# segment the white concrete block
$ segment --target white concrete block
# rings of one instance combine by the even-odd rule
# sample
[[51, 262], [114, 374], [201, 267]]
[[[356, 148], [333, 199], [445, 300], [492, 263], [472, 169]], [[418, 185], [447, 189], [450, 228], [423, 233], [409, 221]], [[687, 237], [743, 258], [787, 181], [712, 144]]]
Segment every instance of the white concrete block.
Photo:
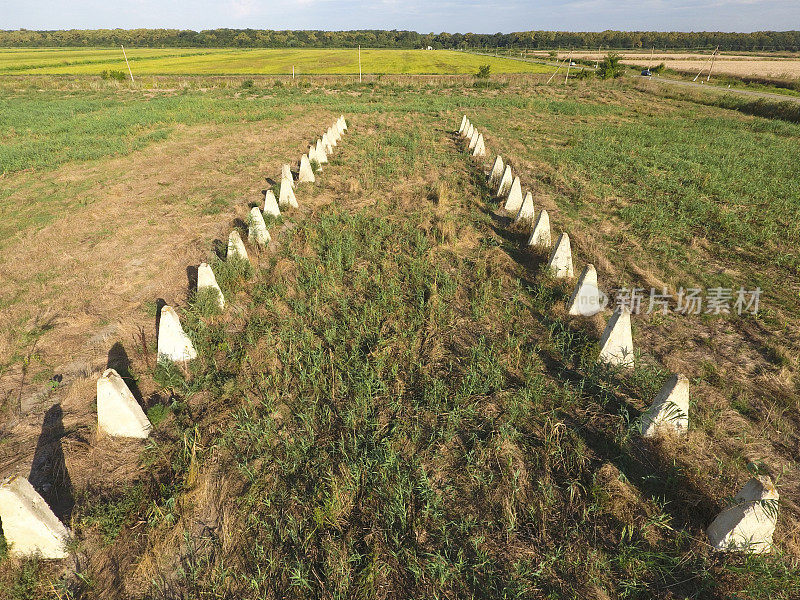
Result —
[[600, 312], [604, 309], [608, 299], [606, 295], [599, 289], [595, 267], [591, 264], [587, 264], [584, 268], [580, 276], [572, 294], [567, 304], [568, 315], [591, 316]]
[[168, 360], [178, 363], [185, 363], [196, 358], [197, 354], [191, 341], [182, 328], [178, 315], [170, 305], [164, 305], [161, 310], [159, 324], [158, 345], [158, 360]]
[[301, 159], [299, 174], [298, 178], [298, 182], [315, 182], [315, 178], [309, 159], [308, 155], [303, 155]]
[[229, 260], [234, 257], [238, 257], [249, 262], [249, 258], [244, 244], [238, 231], [234, 230], [229, 234], [226, 258]]
[[600, 349], [599, 360], [613, 366], [632, 368], [635, 360], [632, 339], [630, 313], [627, 309], [618, 308], [609, 320], [600, 342]]
[[731, 505], [719, 514], [706, 531], [710, 543], [716, 551], [741, 551], [751, 553], [767, 553], [772, 550], [773, 536], [777, 522], [779, 494], [770, 478], [765, 476], [752, 478], [735, 497]]
[[572, 278], [574, 275], [570, 239], [567, 233], [563, 232], [558, 239], [555, 247], [550, 257], [548, 264], [550, 270], [554, 277], [559, 278]]
[[512, 184], [507, 198], [505, 204], [505, 211], [515, 215], [523, 205], [523, 197], [521, 189], [521, 185], [519, 177], [515, 177]]
[[535, 212], [532, 193], [528, 191], [515, 217], [515, 223], [528, 222], [532, 222], [534, 218]]
[[480, 133], [475, 129], [469, 141], [468, 148], [468, 150], [473, 151], [476, 146]]
[[457, 133], [461, 134], [463, 133], [465, 126], [466, 128], [467, 119], [466, 115], [463, 115], [461, 123]]
[[[279, 195], [279, 207], [284, 210], [290, 208], [296, 208], [299, 206], [296, 199], [290, 180], [284, 178], [281, 183]], [[310, 170], [310, 165], [308, 167]]]
[[653, 437], [662, 432], [673, 433], [684, 436], [688, 431], [689, 421], [688, 417], [689, 409], [689, 380], [683, 374], [674, 374], [667, 381], [656, 396], [651, 406], [641, 416], [641, 430], [644, 437]]
[[485, 145], [483, 135], [479, 134], [475, 147], [472, 154], [473, 157], [482, 157], [486, 155]]
[[224, 309], [224, 297], [220, 288], [216, 280], [215, 275], [210, 265], [205, 263], [201, 263], [198, 268], [197, 291], [208, 288], [215, 290], [218, 295], [219, 308]]
[[[316, 154], [316, 158], [320, 165], [328, 162], [327, 155], [322, 139], [318, 139], [315, 144]], [[309, 153], [309, 160], [311, 157]]]
[[537, 246], [545, 248], [550, 247], [552, 243], [551, 236], [551, 232], [548, 212], [543, 209], [540, 212], [536, 220], [530, 237], [528, 241], [528, 246]]
[[348, 126], [345, 118], [342, 116], [340, 117], [341, 121], [341, 127], [343, 131], [348, 129]]
[[505, 166], [502, 159], [499, 154], [496, 158], [489, 176], [488, 183], [491, 188], [499, 184], [501, 177], [502, 177]]
[[287, 179], [291, 184], [292, 188], [294, 188], [295, 184], [291, 170], [290, 165], [286, 164], [283, 164], [282, 169], [281, 175], [281, 179]]
[[[266, 191], [265, 196], [264, 208], [263, 210], [264, 214], [270, 215], [276, 217], [280, 216], [280, 210], [278, 202], [275, 197], [274, 193], [271, 189]], [[282, 181], [286, 181], [288, 186], [288, 181], [285, 177]]]
[[68, 557], [67, 545], [70, 539], [69, 530], [55, 515], [45, 501], [24, 477], [12, 476], [0, 481], [0, 519], [6, 541], [10, 546], [9, 553], [14, 556], [23, 556], [38, 555], [46, 559], [62, 559]]
[[506, 165], [505, 169], [498, 185], [496, 196], [501, 197], [507, 194], [510, 190], [513, 183], [513, 178], [511, 169], [510, 165]]
[[252, 244], [256, 244], [261, 246], [265, 246], [269, 244], [271, 239], [261, 212], [257, 207], [252, 207], [249, 214], [248, 231], [248, 241]]
[[474, 126], [470, 123], [468, 126], [467, 130], [464, 137], [468, 140], [472, 140], [471, 139], [474, 134], [475, 130]]
[[[332, 154], [333, 150], [332, 144], [327, 135], [327, 133], [324, 133], [321, 139], [321, 145], [326, 155]], [[327, 161], [327, 155], [326, 157], [326, 163]]]
[[113, 369], [107, 369], [97, 381], [97, 404], [98, 430], [110, 436], [144, 439], [148, 437], [151, 431], [152, 427], [143, 410], [120, 375]]
[[327, 138], [328, 143], [332, 148], [337, 146], [338, 138], [338, 134], [334, 131], [333, 127], [329, 127], [326, 132], [323, 138]]

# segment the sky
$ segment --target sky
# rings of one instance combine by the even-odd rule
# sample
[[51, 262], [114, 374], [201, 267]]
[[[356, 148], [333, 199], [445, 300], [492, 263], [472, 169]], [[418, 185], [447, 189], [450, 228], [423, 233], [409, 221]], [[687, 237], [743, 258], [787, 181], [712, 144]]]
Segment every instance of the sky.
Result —
[[87, 0], [0, 0], [0, 29], [47, 29], [148, 28], [211, 29], [220, 27], [268, 29], [407, 29], [423, 33], [436, 32], [487, 33], [538, 30], [599, 31], [606, 29], [630, 30], [741, 31], [800, 29], [800, 0], [443, 0]]

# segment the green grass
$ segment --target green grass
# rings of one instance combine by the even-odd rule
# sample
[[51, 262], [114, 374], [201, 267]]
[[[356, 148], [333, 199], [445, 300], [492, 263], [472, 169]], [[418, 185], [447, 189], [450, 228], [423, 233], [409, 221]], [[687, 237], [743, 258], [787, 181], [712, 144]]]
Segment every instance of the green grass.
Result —
[[[775, 310], [796, 327], [796, 248], [799, 171], [793, 159], [800, 124], [741, 115], [738, 111], [644, 94], [618, 83], [483, 90], [463, 86], [333, 86], [331, 95], [305, 94], [304, 88], [253, 88], [255, 102], [232, 105], [241, 89], [190, 90], [159, 106], [159, 120], [223, 126], [232, 119], [270, 119], [321, 106], [347, 114], [351, 127], [315, 186], [305, 187], [291, 226], [273, 234], [278, 248], [253, 268], [217, 260], [213, 269], [229, 303], [224, 315], [209, 310], [207, 298], [188, 303], [181, 317], [200, 354], [187, 375], [169, 364], [137, 369], [160, 400], [149, 412], [157, 427], [145, 453], [141, 483], [79, 501], [74, 522], [80, 544], [98, 532], [103, 551], [123, 562], [121, 576], [148, 565], [141, 597], [304, 598], [693, 598], [794, 598], [800, 594], [800, 572], [786, 536], [798, 522], [791, 506], [782, 506], [778, 554], [769, 557], [717, 558], [703, 543], [703, 530], [730, 492], [748, 475], [744, 464], [773, 435], [791, 449], [796, 440], [791, 419], [774, 418], [780, 401], [753, 376], [734, 371], [715, 348], [764, 349], [775, 369], [759, 365], [773, 382], [782, 368], [794, 374], [792, 337], [771, 336], [780, 327]], [[608, 259], [616, 281], [636, 283], [640, 268], [669, 283], [757, 282], [770, 294], [763, 319], [744, 322], [733, 317], [634, 322], [640, 365], [628, 375], [596, 365], [597, 337], [586, 323], [566, 318], [562, 307], [571, 287], [543, 275], [536, 255], [519, 251], [521, 234], [494, 217], [486, 181], [450, 136], [464, 111], [486, 134], [490, 152], [500, 151], [541, 201], [554, 202], [553, 227], [586, 234], [573, 248], [578, 269], [593, 249]], [[693, 334], [704, 334], [709, 354], [692, 374], [692, 437], [685, 447], [649, 448], [634, 435], [639, 411], [654, 395]], [[58, 98], [58, 92], [40, 92], [70, 124], [102, 119], [125, 94], [108, 88]], [[738, 445], [723, 433], [722, 402], [753, 421], [736, 425], [759, 446]], [[0, 576], [30, 590], [49, 574], [8, 568], [1, 561]], [[104, 597], [110, 588], [89, 564], [85, 598]], [[126, 135], [139, 129], [135, 116], [153, 100], [125, 99], [131, 121], [119, 124]], [[97, 144], [114, 136], [112, 126], [80, 134]], [[767, 465], [791, 464], [795, 457], [776, 450]], [[36, 93], [20, 92], [6, 104], [25, 103], [35, 103]], [[659, 340], [677, 330], [684, 336], [664, 350]], [[34, 135], [50, 126], [30, 118], [25, 129]], [[36, 153], [16, 159], [20, 170], [36, 165]], [[141, 558], [154, 548], [161, 552], [162, 565]], [[84, 93], [95, 104], [71, 115]], [[86, 160], [66, 153], [61, 164]], [[601, 285], [608, 285], [608, 271], [600, 268]]]
[[[250, 74], [291, 75], [293, 66], [297, 75], [355, 74], [359, 72], [358, 49], [197, 49], [167, 50], [126, 48], [133, 76], [171, 74]], [[427, 51], [422, 50], [361, 49], [362, 72], [368, 74], [474, 74], [482, 64], [490, 64], [492, 73], [544, 73], [553, 71], [551, 67], [501, 58], [475, 56], [471, 54], [446, 50]], [[114, 49], [80, 49], [66, 48], [40, 50], [0, 49], [0, 74], [67, 74], [98, 75], [104, 70], [128, 71], [120, 50]]]

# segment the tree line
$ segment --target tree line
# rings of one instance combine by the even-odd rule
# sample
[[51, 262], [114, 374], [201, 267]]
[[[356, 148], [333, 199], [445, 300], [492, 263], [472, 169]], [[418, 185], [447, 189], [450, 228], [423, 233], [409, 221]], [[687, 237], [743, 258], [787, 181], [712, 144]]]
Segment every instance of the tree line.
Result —
[[490, 34], [458, 33], [421, 34], [413, 31], [361, 30], [350, 31], [225, 29], [199, 31], [170, 29], [116, 29], [40, 31], [28, 30], [0, 30], [0, 47], [106, 47], [122, 45], [139, 47], [276, 48], [325, 48], [362, 46], [380, 48], [490, 49], [513, 50], [532, 49], [631, 49], [642, 48], [703, 50], [718, 47], [725, 51], [800, 51], [800, 31], [767, 31], [750, 33], [613, 31], [593, 32], [535, 31]]

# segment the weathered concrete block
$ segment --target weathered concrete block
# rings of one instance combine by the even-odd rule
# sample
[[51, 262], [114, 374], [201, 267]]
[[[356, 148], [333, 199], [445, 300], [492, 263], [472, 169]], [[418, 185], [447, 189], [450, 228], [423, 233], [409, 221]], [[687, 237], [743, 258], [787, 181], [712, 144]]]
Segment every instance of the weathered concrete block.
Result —
[[298, 182], [315, 182], [315, 177], [309, 159], [308, 155], [303, 155], [301, 159], [299, 174], [298, 178]]
[[563, 232], [558, 239], [555, 247], [550, 257], [548, 264], [550, 270], [554, 277], [559, 278], [572, 278], [574, 275], [570, 239], [567, 233]]
[[[266, 191], [265, 196], [264, 208], [263, 210], [264, 214], [270, 215], [276, 217], [280, 216], [280, 210], [278, 202], [275, 197], [274, 193], [271, 189]], [[284, 177], [283, 181], [287, 181]]]
[[706, 531], [710, 544], [718, 551], [741, 551], [751, 553], [767, 553], [772, 550], [773, 536], [777, 522], [779, 494], [770, 478], [765, 476], [753, 477], [735, 497], [732, 504], [718, 515]]
[[462, 134], [466, 126], [467, 120], [467, 118], [465, 114], [462, 118], [460, 126], [458, 130], [458, 134]]
[[191, 341], [182, 328], [178, 315], [170, 305], [164, 305], [161, 310], [159, 324], [158, 345], [158, 360], [169, 360], [176, 363], [185, 363], [196, 358], [197, 354]]
[[[333, 146], [326, 133], [324, 133], [320, 141], [324, 152], [328, 155], [332, 154], [333, 150]], [[327, 162], [327, 156], [326, 159]]]
[[292, 188], [294, 188], [295, 184], [291, 170], [290, 165], [286, 164], [283, 164], [281, 174], [281, 179], [287, 179], [291, 184]]
[[470, 139], [468, 146], [468, 150], [473, 151], [477, 143], [480, 134], [477, 130], [474, 130], [473, 134]]
[[346, 120], [343, 116], [340, 117], [341, 121], [341, 127], [343, 131], [348, 129], [348, 126]]
[[519, 211], [523, 203], [523, 198], [521, 189], [521, 185], [519, 177], [515, 177], [512, 184], [507, 198], [505, 204], [505, 210], [510, 213], [515, 214]]
[[501, 197], [509, 192], [513, 183], [513, 178], [511, 169], [510, 165], [506, 165], [505, 169], [498, 185], [496, 196]]
[[683, 374], [676, 374], [669, 378], [656, 396], [651, 406], [641, 416], [641, 431], [644, 437], [653, 437], [663, 432], [683, 435], [687, 433], [689, 424], [688, 414], [689, 410], [689, 380]]
[[223, 294], [216, 280], [215, 275], [210, 265], [205, 263], [201, 263], [198, 268], [197, 288], [198, 292], [203, 289], [212, 289], [216, 291], [218, 295], [218, 302], [221, 309], [224, 309], [224, 305], [225, 303]]
[[[279, 195], [279, 204], [280, 208], [285, 210], [291, 207], [296, 208], [299, 206], [296, 199], [290, 180], [284, 178], [281, 183]], [[308, 167], [310, 171], [310, 165]]]
[[519, 223], [529, 221], [533, 221], [535, 213], [532, 194], [532, 193], [528, 191], [515, 217], [515, 223]]
[[528, 241], [528, 246], [537, 246], [545, 248], [550, 247], [552, 243], [551, 236], [551, 232], [548, 212], [543, 209], [540, 212], [537, 218], [530, 237]]
[[229, 234], [226, 257], [229, 259], [236, 257], [248, 261], [249, 259], [245, 246], [238, 231], [234, 230]]
[[248, 241], [252, 244], [256, 244], [261, 246], [265, 246], [269, 244], [271, 239], [261, 212], [256, 206], [250, 209], [248, 228]]
[[623, 308], [618, 308], [609, 320], [600, 342], [600, 348], [599, 361], [614, 366], [629, 368], [634, 367], [634, 353], [632, 339], [630, 312]]
[[498, 155], [494, 163], [488, 179], [488, 183], [491, 188], [499, 184], [501, 177], [502, 177], [505, 166], [502, 159], [500, 155]]
[[470, 123], [468, 126], [465, 136], [466, 140], [471, 140], [471, 139], [474, 134], [475, 130], [474, 126]]
[[121, 437], [144, 439], [148, 437], [153, 427], [123, 379], [114, 369], [107, 369], [97, 381], [97, 405], [98, 429], [107, 435]]
[[327, 138], [328, 143], [332, 148], [337, 146], [338, 138], [338, 133], [335, 132], [333, 127], [329, 127], [326, 132], [323, 138]]
[[55, 515], [44, 500], [24, 477], [12, 476], [0, 481], [0, 519], [6, 541], [10, 546], [9, 551], [11, 555], [18, 556], [38, 555], [46, 559], [62, 559], [68, 556], [67, 545], [70, 539], [69, 530]]
[[591, 264], [587, 264], [584, 268], [580, 276], [572, 294], [567, 304], [568, 314], [572, 315], [591, 316], [600, 312], [603, 310], [607, 301], [607, 297], [599, 289], [595, 267]]
[[483, 135], [479, 133], [478, 137], [477, 142], [473, 150], [472, 157], [482, 157], [486, 155], [485, 145]]
[[[320, 165], [328, 162], [326, 151], [323, 144], [322, 140], [318, 139], [312, 149], [316, 151], [315, 156], [314, 156]], [[311, 152], [309, 152], [309, 159], [313, 158], [312, 157]]]

